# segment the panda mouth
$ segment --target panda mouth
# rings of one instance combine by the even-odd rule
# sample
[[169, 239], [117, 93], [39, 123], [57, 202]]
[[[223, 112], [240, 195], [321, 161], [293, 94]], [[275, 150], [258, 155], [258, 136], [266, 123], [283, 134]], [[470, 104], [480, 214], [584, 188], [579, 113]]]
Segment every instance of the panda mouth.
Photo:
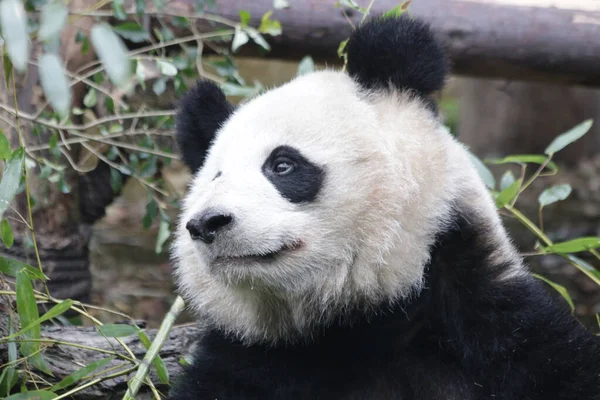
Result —
[[228, 256], [221, 256], [217, 257], [215, 261], [224, 262], [232, 262], [251, 261], [266, 262], [273, 261], [277, 258], [284, 253], [296, 250], [302, 247], [302, 243], [299, 241], [287, 244], [283, 244], [282, 246], [275, 250], [270, 251], [263, 253], [251, 253], [242, 255]]

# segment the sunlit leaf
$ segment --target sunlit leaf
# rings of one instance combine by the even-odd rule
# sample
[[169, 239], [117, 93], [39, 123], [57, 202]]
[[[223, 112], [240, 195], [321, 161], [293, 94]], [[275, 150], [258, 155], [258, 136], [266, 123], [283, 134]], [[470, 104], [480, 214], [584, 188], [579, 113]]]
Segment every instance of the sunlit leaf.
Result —
[[7, 53], [11, 60], [14, 67], [21, 72], [25, 70], [28, 62], [30, 50], [30, 42], [27, 27], [27, 16], [22, 3], [18, 0], [2, 0], [0, 3], [0, 25], [2, 28], [2, 35], [5, 41]]
[[500, 182], [500, 190], [503, 190], [507, 188], [514, 183], [516, 179], [515, 178], [512, 172], [513, 171], [507, 170], [502, 176]]
[[240, 10], [239, 13], [240, 18], [240, 22], [244, 27], [248, 26], [249, 23], [251, 19], [251, 13], [246, 10]]
[[97, 94], [96, 89], [92, 88], [90, 88], [85, 96], [84, 95], [83, 103], [87, 108], [91, 108], [96, 106], [97, 102]]
[[232, 43], [232, 51], [234, 52], [238, 50], [238, 49], [249, 41], [249, 37], [247, 33], [240, 28], [236, 26], [235, 31], [235, 32]]
[[260, 33], [256, 30], [252, 28], [247, 28], [247, 34], [251, 37], [253, 41], [267, 51], [270, 50], [270, 46], [268, 43]]
[[15, 150], [5, 165], [1, 181], [0, 182], [0, 219], [13, 200], [19, 188], [22, 171], [22, 167], [24, 158], [24, 152], [23, 148]]
[[163, 60], [159, 60], [156, 62], [157, 66], [162, 74], [168, 76], [176, 76], [178, 71], [176, 67], [171, 63]]
[[350, 39], [346, 39], [346, 40], [340, 42], [339, 47], [338, 45], [337, 54], [339, 58], [343, 57], [345, 53], [345, 49], [349, 40]]
[[11, 155], [11, 149], [10, 144], [7, 138], [4, 134], [2, 130], [0, 130], [0, 160], [7, 160]]
[[514, 200], [518, 194], [522, 183], [522, 179], [518, 179], [505, 189], [501, 191], [495, 199], [496, 205], [500, 209]]
[[583, 237], [559, 243], [556, 243], [550, 246], [543, 248], [544, 252], [549, 253], [572, 253], [586, 251], [600, 247], [600, 237]]
[[85, 378], [106, 365], [111, 362], [115, 358], [105, 358], [90, 363], [86, 366], [74, 372], [53, 386], [52, 389], [54, 391], [58, 391], [64, 389]]
[[555, 138], [551, 143], [545, 150], [545, 154], [553, 154], [561, 150], [570, 144], [579, 139], [583, 136], [589, 131], [593, 124], [593, 120], [589, 119], [577, 125], [573, 128]]
[[385, 17], [395, 17], [395, 18], [399, 17], [406, 12], [411, 2], [411, 0], [409, 0], [405, 2], [394, 7], [386, 12], [381, 16]]
[[313, 59], [309, 56], [304, 56], [306, 57], [303, 57], [298, 66], [297, 75], [303, 75], [314, 71], [315, 67]]
[[160, 222], [159, 227], [156, 244], [155, 251], [158, 254], [162, 252], [163, 246], [167, 239], [169, 238], [170, 234], [169, 226], [169, 222], [163, 219]]
[[356, 11], [361, 11], [361, 9], [357, 2], [354, 0], [340, 0], [340, 4], [347, 7], [352, 9]]
[[90, 37], [97, 54], [105, 67], [108, 75], [113, 83], [118, 86], [122, 85], [130, 78], [132, 71], [131, 65], [124, 42], [114, 33], [108, 25], [101, 23], [92, 26]]
[[71, 107], [71, 90], [60, 58], [55, 54], [48, 53], [41, 56], [39, 63], [40, 82], [46, 97], [54, 109], [63, 117], [69, 114]]
[[4, 51], [3, 58], [3, 63], [4, 77], [7, 84], [9, 84], [11, 80], [11, 77], [13, 69], [13, 65], [7, 51]]
[[491, 189], [494, 189], [496, 184], [494, 176], [484, 163], [476, 156], [470, 152], [468, 152], [472, 164], [475, 168], [478, 174], [486, 186]]
[[60, 33], [67, 21], [68, 15], [68, 10], [64, 4], [60, 1], [53, 1], [55, 2], [50, 2], [44, 5], [41, 11], [40, 20], [40, 27], [38, 33], [38, 38], [43, 41], [45, 41], [56, 38]]
[[103, 335], [107, 337], [124, 337], [132, 335], [137, 334], [140, 329], [139, 327], [133, 325], [119, 324], [106, 324], [97, 327], [98, 331]]
[[153, 83], [152, 88], [153, 92], [158, 96], [162, 95], [165, 92], [166, 88], [166, 78], [159, 78]]
[[276, 9], [280, 9], [289, 8], [290, 6], [289, 2], [286, 0], [273, 0], [273, 7]]
[[[509, 163], [522, 164], [532, 163], [540, 165], [544, 164], [547, 160], [547, 156], [541, 155], [536, 155], [526, 154], [524, 155], [512, 155], [505, 157], [501, 159], [486, 159], [485, 162], [491, 164], [505, 164]], [[549, 169], [553, 171], [558, 171], [558, 167], [555, 162], [549, 161], [546, 166]]]
[[112, 3], [113, 10], [113, 14], [117, 19], [121, 20], [125, 20], [127, 19], [127, 15], [124, 9], [124, 0], [114, 0], [110, 3]]
[[149, 41], [150, 37], [149, 33], [141, 26], [134, 22], [129, 21], [118, 25], [113, 26], [113, 30], [121, 36], [126, 39], [134, 43], [139, 43]]
[[2, 241], [7, 248], [11, 248], [14, 243], [14, 237], [12, 229], [8, 221], [9, 220], [3, 219], [5, 220], [2, 220], [0, 229]]
[[261, 23], [258, 29], [260, 33], [268, 34], [272, 36], [277, 36], [281, 34], [282, 30], [281, 24], [278, 20], [273, 20], [270, 18], [273, 12], [274, 11], [270, 10], [263, 15], [261, 19]]
[[570, 194], [572, 190], [571, 185], [567, 184], [559, 184], [546, 189], [539, 195], [538, 200], [539, 204], [543, 207], [554, 203], [560, 201], [565, 200]]
[[572, 313], [575, 309], [575, 306], [573, 301], [568, 293], [567, 289], [563, 286], [555, 283], [542, 276], [537, 274], [533, 274], [534, 276], [543, 281], [549, 285], [557, 291], [566, 301], [569, 305], [571, 309]]

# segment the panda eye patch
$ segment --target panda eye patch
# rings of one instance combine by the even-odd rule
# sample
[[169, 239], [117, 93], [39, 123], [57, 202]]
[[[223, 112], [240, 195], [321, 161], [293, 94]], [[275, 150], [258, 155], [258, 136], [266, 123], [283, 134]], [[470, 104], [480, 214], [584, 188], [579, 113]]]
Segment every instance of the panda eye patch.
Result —
[[310, 161], [295, 148], [290, 146], [279, 146], [273, 150], [264, 163], [262, 167], [262, 171], [264, 175], [279, 192], [281, 196], [293, 203], [311, 202], [315, 199], [322, 185], [324, 178], [324, 170], [319, 166]]

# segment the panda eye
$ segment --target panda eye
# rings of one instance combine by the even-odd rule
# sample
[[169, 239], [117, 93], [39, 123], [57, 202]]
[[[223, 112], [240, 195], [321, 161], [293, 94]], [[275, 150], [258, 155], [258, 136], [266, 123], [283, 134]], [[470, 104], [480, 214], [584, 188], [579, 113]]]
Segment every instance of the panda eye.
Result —
[[289, 160], [285, 159], [277, 159], [273, 164], [273, 172], [278, 175], [286, 175], [294, 171], [295, 168], [293, 163]]

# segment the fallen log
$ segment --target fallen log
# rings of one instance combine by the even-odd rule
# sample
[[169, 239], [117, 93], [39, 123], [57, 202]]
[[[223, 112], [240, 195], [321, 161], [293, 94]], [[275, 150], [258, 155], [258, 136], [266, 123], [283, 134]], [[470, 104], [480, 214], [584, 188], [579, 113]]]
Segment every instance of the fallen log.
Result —
[[[588, 0], [412, 0], [409, 11], [412, 15], [430, 22], [433, 28], [446, 43], [453, 61], [453, 69], [456, 74], [481, 77], [540, 81], [600, 87], [600, 3]], [[279, 20], [283, 27], [283, 34], [277, 37], [265, 37], [273, 47], [266, 57], [290, 59], [298, 59], [308, 54], [320, 62], [339, 63], [336, 52], [340, 42], [348, 37], [352, 30], [348, 20], [357, 25], [363, 16], [358, 12], [346, 11], [345, 17], [341, 8], [336, 8], [334, 0], [290, 0], [290, 8], [275, 10], [272, 18]], [[238, 21], [241, 9], [249, 11], [252, 16], [251, 24], [258, 25], [263, 14], [273, 8], [273, 0], [255, 0], [251, 2], [235, 0], [217, 0], [216, 11], [219, 15]], [[371, 11], [372, 15], [380, 14], [398, 5], [402, 1], [394, 0], [376, 0]], [[240, 53], [254, 55], [259, 51], [258, 46], [245, 46]], [[178, 0], [191, 7], [195, 0]]]

